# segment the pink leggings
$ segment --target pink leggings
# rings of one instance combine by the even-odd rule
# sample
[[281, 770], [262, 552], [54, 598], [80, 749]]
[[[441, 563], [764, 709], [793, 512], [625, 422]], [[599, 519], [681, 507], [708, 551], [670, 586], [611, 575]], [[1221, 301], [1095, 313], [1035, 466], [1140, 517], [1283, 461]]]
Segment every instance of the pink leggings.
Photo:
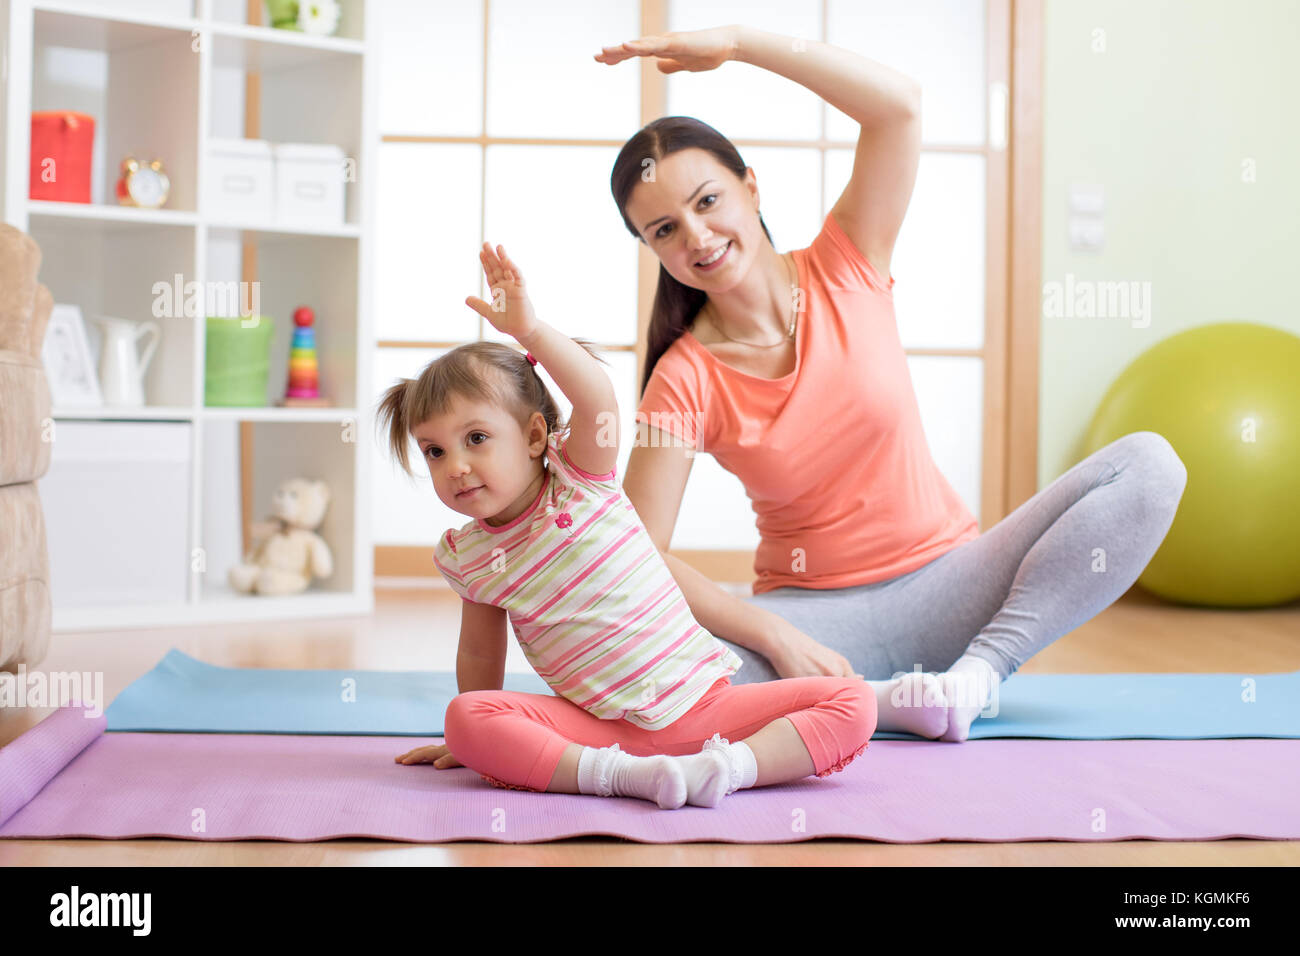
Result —
[[818, 778], [842, 769], [865, 750], [877, 721], [875, 694], [867, 683], [857, 678], [805, 677], [734, 686], [724, 676], [687, 712], [667, 727], [652, 732], [622, 719], [601, 720], [563, 697], [495, 690], [465, 692], [452, 699], [445, 716], [445, 744], [456, 759], [497, 787], [545, 791], [569, 743], [601, 748], [618, 743], [625, 752], [638, 756], [694, 754], [716, 733], [733, 742], [747, 738], [776, 719], [788, 717], [807, 748]]

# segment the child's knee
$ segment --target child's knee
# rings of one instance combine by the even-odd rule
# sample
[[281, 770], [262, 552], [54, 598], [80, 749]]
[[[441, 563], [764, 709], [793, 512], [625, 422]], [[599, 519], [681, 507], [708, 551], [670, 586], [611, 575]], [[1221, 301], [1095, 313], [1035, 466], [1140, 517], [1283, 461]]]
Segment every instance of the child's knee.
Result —
[[878, 716], [877, 700], [873, 688], [864, 680], [854, 679], [853, 684], [859, 703], [858, 711], [861, 723], [859, 729], [864, 740], [870, 738], [877, 728]]
[[472, 691], [459, 694], [448, 704], [444, 718], [444, 744], [455, 753], [458, 741], [462, 743], [468, 739], [470, 728], [477, 715], [481, 716], [485, 707], [491, 707], [491, 691]]
[[870, 685], [866, 681], [855, 678], [842, 679], [842, 685], [835, 698], [843, 702], [845, 719], [850, 725], [850, 732], [855, 736], [865, 741], [875, 732], [878, 719], [876, 695]]

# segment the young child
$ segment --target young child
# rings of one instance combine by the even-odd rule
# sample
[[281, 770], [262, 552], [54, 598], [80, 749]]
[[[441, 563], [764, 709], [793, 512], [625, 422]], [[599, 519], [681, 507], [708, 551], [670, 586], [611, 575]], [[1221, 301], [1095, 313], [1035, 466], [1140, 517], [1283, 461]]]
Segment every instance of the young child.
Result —
[[[457, 662], [458, 694], [446, 712], [444, 745], [420, 747], [396, 758], [397, 763], [471, 768], [493, 785], [539, 791], [639, 797], [673, 810], [687, 803], [711, 808], [737, 789], [832, 774], [864, 751], [876, 726], [876, 697], [865, 680], [816, 676], [732, 686], [741, 659], [699, 625], [615, 475], [618, 441], [617, 403], [611, 384], [586, 348], [535, 317], [519, 270], [503, 251], [485, 243], [480, 256], [497, 307], [471, 296], [466, 303], [529, 350], [527, 357], [503, 344], [480, 342], [458, 348], [427, 365], [417, 380], [401, 380], [385, 393], [378, 412], [392, 451], [407, 471], [409, 438], [415, 437], [440, 501], [474, 520], [444, 535], [433, 554], [438, 568], [464, 602]], [[502, 692], [508, 621], [531, 665], [559, 696]], [[540, 361], [574, 406], [567, 426], [533, 365]]]

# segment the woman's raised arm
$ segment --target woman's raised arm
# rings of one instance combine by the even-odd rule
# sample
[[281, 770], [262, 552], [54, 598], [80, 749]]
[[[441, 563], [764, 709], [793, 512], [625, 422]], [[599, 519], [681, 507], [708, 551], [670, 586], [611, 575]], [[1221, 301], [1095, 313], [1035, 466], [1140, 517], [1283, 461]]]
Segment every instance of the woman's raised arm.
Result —
[[854, 52], [822, 42], [768, 32], [744, 25], [732, 25], [706, 30], [655, 35], [604, 49], [597, 60], [612, 64], [632, 56], [654, 56], [662, 73], [708, 71], [731, 59], [779, 74], [803, 86], [859, 123], [860, 130], [850, 182], [832, 209], [835, 220], [882, 277], [888, 277], [893, 248], [913, 192], [920, 154], [921, 87], [913, 78]]

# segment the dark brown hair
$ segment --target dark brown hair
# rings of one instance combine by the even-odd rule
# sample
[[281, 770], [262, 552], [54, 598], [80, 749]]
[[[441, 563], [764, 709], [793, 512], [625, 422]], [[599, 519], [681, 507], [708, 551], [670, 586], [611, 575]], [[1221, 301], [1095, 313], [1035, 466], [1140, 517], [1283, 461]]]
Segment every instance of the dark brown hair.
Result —
[[[377, 426], [386, 431], [389, 450], [410, 476], [409, 450], [412, 429], [435, 416], [445, 414], [457, 397], [490, 403], [509, 412], [524, 429], [534, 412], [541, 412], [545, 418], [548, 435], [565, 429], [568, 423], [560, 421], [558, 407], [541, 377], [523, 353], [503, 343], [480, 341], [457, 347], [427, 364], [416, 379], [400, 379], [386, 390], [377, 405]], [[597, 360], [605, 362], [585, 339], [573, 339]]]
[[[643, 180], [645, 159], [658, 161], [675, 152], [690, 148], [705, 149], [739, 179], [744, 180], [747, 167], [734, 145], [713, 127], [689, 116], [660, 117], [646, 126], [624, 144], [616, 160], [611, 177], [612, 194], [627, 228], [640, 242], [646, 241], [628, 218], [626, 207], [635, 186]], [[669, 347], [688, 328], [707, 299], [707, 293], [677, 281], [661, 263], [656, 292], [648, 328], [646, 359], [638, 396], [643, 395], [657, 361]], [[759, 221], [770, 244], [772, 237], [760, 214]]]

